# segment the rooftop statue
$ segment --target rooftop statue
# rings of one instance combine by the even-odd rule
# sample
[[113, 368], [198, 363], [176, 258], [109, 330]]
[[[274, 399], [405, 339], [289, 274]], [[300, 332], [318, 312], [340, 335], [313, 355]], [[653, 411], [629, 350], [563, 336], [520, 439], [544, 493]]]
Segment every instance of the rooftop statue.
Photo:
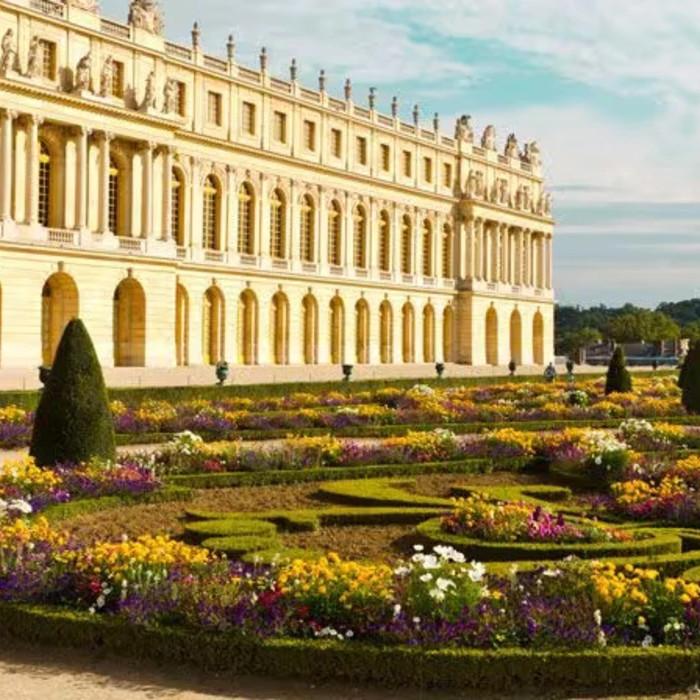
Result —
[[536, 141], [533, 141], [525, 145], [524, 156], [529, 163], [534, 166], [539, 166], [541, 163], [540, 149]]
[[515, 134], [511, 133], [508, 137], [505, 148], [504, 153], [505, 156], [511, 158], [516, 158], [519, 156], [518, 147], [518, 142]]
[[469, 142], [473, 142], [473, 130], [471, 122], [471, 117], [468, 115], [463, 115], [457, 120], [455, 132], [455, 139], [462, 140]]
[[161, 35], [164, 30], [164, 24], [163, 15], [157, 0], [131, 0], [128, 21], [133, 27], [140, 28], [155, 34]]
[[73, 7], [95, 13], [99, 13], [99, 4], [98, 0], [67, 0], [67, 4]]
[[485, 129], [482, 136], [481, 143], [482, 148], [489, 150], [495, 150], [496, 146], [496, 133], [494, 125], [488, 125]]

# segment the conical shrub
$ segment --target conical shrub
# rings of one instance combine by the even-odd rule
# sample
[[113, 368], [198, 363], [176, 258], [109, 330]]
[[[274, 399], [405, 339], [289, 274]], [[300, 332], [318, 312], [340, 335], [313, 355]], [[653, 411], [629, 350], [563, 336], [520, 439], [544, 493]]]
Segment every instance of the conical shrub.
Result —
[[114, 428], [105, 385], [100, 365], [91, 339], [82, 321], [75, 319], [67, 325], [57, 350], [53, 366], [36, 412], [30, 452], [39, 466], [49, 466], [59, 463], [81, 463], [96, 457], [114, 461], [116, 454]]
[[681, 400], [683, 405], [690, 414], [700, 414], [700, 344], [696, 341], [691, 345], [681, 368], [679, 379], [679, 385], [682, 391], [682, 395]]
[[626, 359], [622, 347], [618, 346], [615, 349], [611, 358], [606, 377], [605, 394], [630, 392], [632, 389], [632, 383], [631, 376], [626, 366]]

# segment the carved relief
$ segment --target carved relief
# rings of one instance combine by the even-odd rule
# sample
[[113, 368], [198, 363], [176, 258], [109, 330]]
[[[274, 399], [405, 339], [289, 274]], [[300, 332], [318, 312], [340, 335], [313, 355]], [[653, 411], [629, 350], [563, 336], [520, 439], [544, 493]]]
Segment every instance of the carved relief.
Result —
[[162, 35], [164, 27], [163, 15], [157, 0], [131, 0], [128, 21], [133, 27], [145, 30], [158, 35]]
[[9, 71], [18, 71], [18, 60], [16, 44], [13, 29], [8, 29], [4, 35], [0, 47], [1, 52], [0, 67], [0, 73], [6, 75]]
[[156, 76], [155, 71], [151, 71], [147, 79], [146, 83], [144, 99], [142, 103], [141, 108], [143, 111], [154, 110], [156, 109], [156, 97], [157, 93], [156, 86]]

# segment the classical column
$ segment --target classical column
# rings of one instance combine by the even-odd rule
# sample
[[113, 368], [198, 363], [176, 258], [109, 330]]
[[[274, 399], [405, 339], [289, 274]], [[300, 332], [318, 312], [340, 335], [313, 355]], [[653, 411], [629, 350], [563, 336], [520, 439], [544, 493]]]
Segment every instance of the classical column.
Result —
[[550, 234], [547, 238], [546, 282], [547, 289], [552, 289], [553, 283], [552, 277], [553, 267], [553, 239]]
[[2, 179], [0, 197], [0, 219], [6, 221], [12, 219], [12, 203], [13, 143], [13, 123], [17, 117], [17, 113], [7, 109], [2, 111], [0, 118], [1, 122], [2, 160]]
[[230, 165], [226, 165], [226, 191], [227, 215], [223, 224], [223, 228], [224, 250], [234, 252], [237, 250], [237, 234], [238, 212], [237, 179], [235, 169]]
[[142, 205], [142, 213], [141, 238], [152, 238], [154, 233], [153, 228], [153, 199], [154, 195], [153, 180], [153, 155], [156, 144], [152, 142], [146, 142], [142, 145], [143, 151], [143, 162], [142, 160], [143, 172]]
[[38, 195], [39, 185], [39, 151], [40, 147], [39, 138], [39, 128], [44, 119], [36, 115], [30, 115], [28, 118], [28, 140], [29, 138], [28, 148], [27, 189], [28, 201], [29, 223], [33, 225], [38, 224], [39, 216], [39, 199]]
[[78, 126], [75, 131], [77, 143], [76, 194], [76, 220], [75, 225], [76, 229], [81, 230], [87, 229], [88, 223], [87, 219], [88, 203], [88, 140], [91, 133], [91, 130], [83, 126]]
[[500, 227], [501, 249], [501, 272], [500, 279], [502, 283], [509, 283], [509, 262], [510, 258], [509, 243], [509, 237], [508, 226], [503, 223]]
[[521, 227], [517, 229], [516, 247], [517, 245], [517, 266], [515, 279], [517, 285], [521, 286], [524, 285], [524, 248], [525, 244], [524, 237], [524, 229]]
[[[105, 234], [109, 233], [109, 200], [110, 178], [110, 145], [114, 135], [106, 131], [100, 134], [99, 172], [100, 170], [100, 206], [99, 229], [100, 233]], [[117, 232], [111, 232], [116, 235]]]
[[[167, 241], [171, 239], [173, 230], [172, 213], [172, 174], [174, 149], [167, 145], [162, 147], [163, 165], [163, 193], [162, 240]], [[180, 201], [182, 206], [184, 195], [184, 183], [182, 183], [182, 191], [180, 191]]]

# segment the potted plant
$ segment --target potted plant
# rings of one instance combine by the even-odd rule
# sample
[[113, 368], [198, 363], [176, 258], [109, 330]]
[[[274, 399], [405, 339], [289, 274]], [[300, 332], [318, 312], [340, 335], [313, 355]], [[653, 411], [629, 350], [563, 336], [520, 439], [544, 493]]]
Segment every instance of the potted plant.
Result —
[[230, 369], [228, 362], [222, 360], [217, 363], [215, 371], [219, 386], [223, 386], [225, 382], [229, 375]]
[[445, 364], [441, 362], [439, 362], [435, 364], [435, 368], [436, 372], [438, 378], [442, 378], [445, 371]]
[[515, 360], [511, 360], [508, 365], [509, 373], [510, 371], [510, 375], [512, 378], [515, 374], [517, 367]]
[[342, 370], [344, 377], [344, 381], [350, 381], [353, 372], [354, 366], [351, 364], [343, 364], [342, 366]]

